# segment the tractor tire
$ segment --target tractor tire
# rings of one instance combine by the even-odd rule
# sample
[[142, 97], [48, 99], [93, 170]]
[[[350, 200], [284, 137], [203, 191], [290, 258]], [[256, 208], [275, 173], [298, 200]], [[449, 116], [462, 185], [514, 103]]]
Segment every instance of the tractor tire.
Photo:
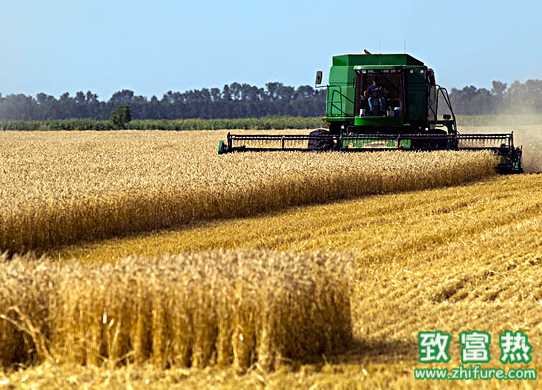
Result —
[[317, 138], [315, 137], [321, 137], [330, 136], [330, 132], [326, 130], [315, 130], [309, 133], [309, 137], [308, 146], [309, 150], [318, 151], [328, 151], [333, 150], [334, 144], [331, 138], [327, 139]]

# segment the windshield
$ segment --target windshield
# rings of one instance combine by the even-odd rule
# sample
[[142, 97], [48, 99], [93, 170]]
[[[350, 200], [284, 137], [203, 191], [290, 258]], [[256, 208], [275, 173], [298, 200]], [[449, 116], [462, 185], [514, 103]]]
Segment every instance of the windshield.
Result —
[[360, 87], [360, 116], [386, 116], [399, 118], [401, 116], [402, 98], [402, 83], [401, 72], [398, 70], [364, 70], [361, 72]]

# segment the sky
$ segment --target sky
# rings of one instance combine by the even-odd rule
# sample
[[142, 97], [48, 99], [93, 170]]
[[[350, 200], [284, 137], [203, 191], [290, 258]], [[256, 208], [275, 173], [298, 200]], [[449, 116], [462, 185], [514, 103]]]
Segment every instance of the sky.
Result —
[[468, 1], [416, 0], [409, 1], [315, 0], [152, 0], [4, 0], [0, 17], [0, 94], [18, 93], [33, 94], [44, 92], [57, 96], [64, 92], [91, 91], [106, 99], [114, 92], [126, 88], [146, 96], [161, 95], [170, 90], [180, 91], [206, 87], [218, 87], [237, 81], [261, 86], [270, 81], [279, 81], [289, 85], [313, 84], [316, 70], [328, 71], [332, 55], [361, 52], [365, 49], [378, 52], [408, 52], [435, 69], [438, 83], [450, 88], [467, 86], [490, 87], [492, 80], [510, 81], [542, 77], [542, 2], [538, 0], [517, 0], [513, 2], [472, 0]]

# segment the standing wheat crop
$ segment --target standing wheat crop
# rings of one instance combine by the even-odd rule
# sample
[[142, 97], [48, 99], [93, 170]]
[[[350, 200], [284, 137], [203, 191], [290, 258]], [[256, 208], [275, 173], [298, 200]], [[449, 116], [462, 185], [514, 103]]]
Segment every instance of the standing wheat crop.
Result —
[[304, 255], [261, 251], [219, 252], [148, 258], [129, 258], [113, 264], [83, 264], [75, 260], [63, 263], [18, 259], [0, 264], [0, 365], [27, 364], [51, 358], [62, 362], [89, 365], [141, 363], [151, 362], [159, 367], [205, 367], [210, 365], [233, 366], [241, 372], [255, 364], [266, 370], [273, 369], [283, 361], [331, 354], [347, 347], [352, 337], [350, 299], [352, 273], [351, 260], [344, 256], [317, 254]]
[[14, 252], [48, 249], [56, 246], [138, 232], [181, 226], [197, 221], [246, 216], [293, 206], [388, 192], [403, 191], [458, 184], [495, 174], [496, 157], [488, 153], [462, 152], [440, 152], [422, 153], [388, 152], [364, 154], [334, 153], [282, 153], [215, 155], [213, 145], [217, 133], [198, 133], [128, 132], [106, 134], [90, 133], [9, 133], [0, 135], [3, 145], [0, 156], [0, 250]]

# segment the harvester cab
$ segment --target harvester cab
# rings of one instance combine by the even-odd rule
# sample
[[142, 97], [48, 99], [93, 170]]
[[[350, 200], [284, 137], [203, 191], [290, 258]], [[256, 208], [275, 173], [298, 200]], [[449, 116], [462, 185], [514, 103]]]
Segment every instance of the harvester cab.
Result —
[[455, 114], [447, 90], [437, 84], [433, 70], [417, 59], [407, 54], [369, 54], [351, 54], [334, 56], [329, 74], [328, 85], [321, 86], [323, 75], [320, 70], [316, 75], [317, 87], [327, 89], [324, 121], [327, 128], [316, 129], [305, 135], [246, 135], [228, 134], [227, 139], [219, 142], [218, 153], [249, 151], [342, 151], [357, 152], [381, 150], [491, 150], [500, 156], [501, 161], [497, 169], [503, 173], [522, 173], [521, 158], [521, 149], [514, 146], [513, 133], [491, 134], [462, 134], [458, 132]]

